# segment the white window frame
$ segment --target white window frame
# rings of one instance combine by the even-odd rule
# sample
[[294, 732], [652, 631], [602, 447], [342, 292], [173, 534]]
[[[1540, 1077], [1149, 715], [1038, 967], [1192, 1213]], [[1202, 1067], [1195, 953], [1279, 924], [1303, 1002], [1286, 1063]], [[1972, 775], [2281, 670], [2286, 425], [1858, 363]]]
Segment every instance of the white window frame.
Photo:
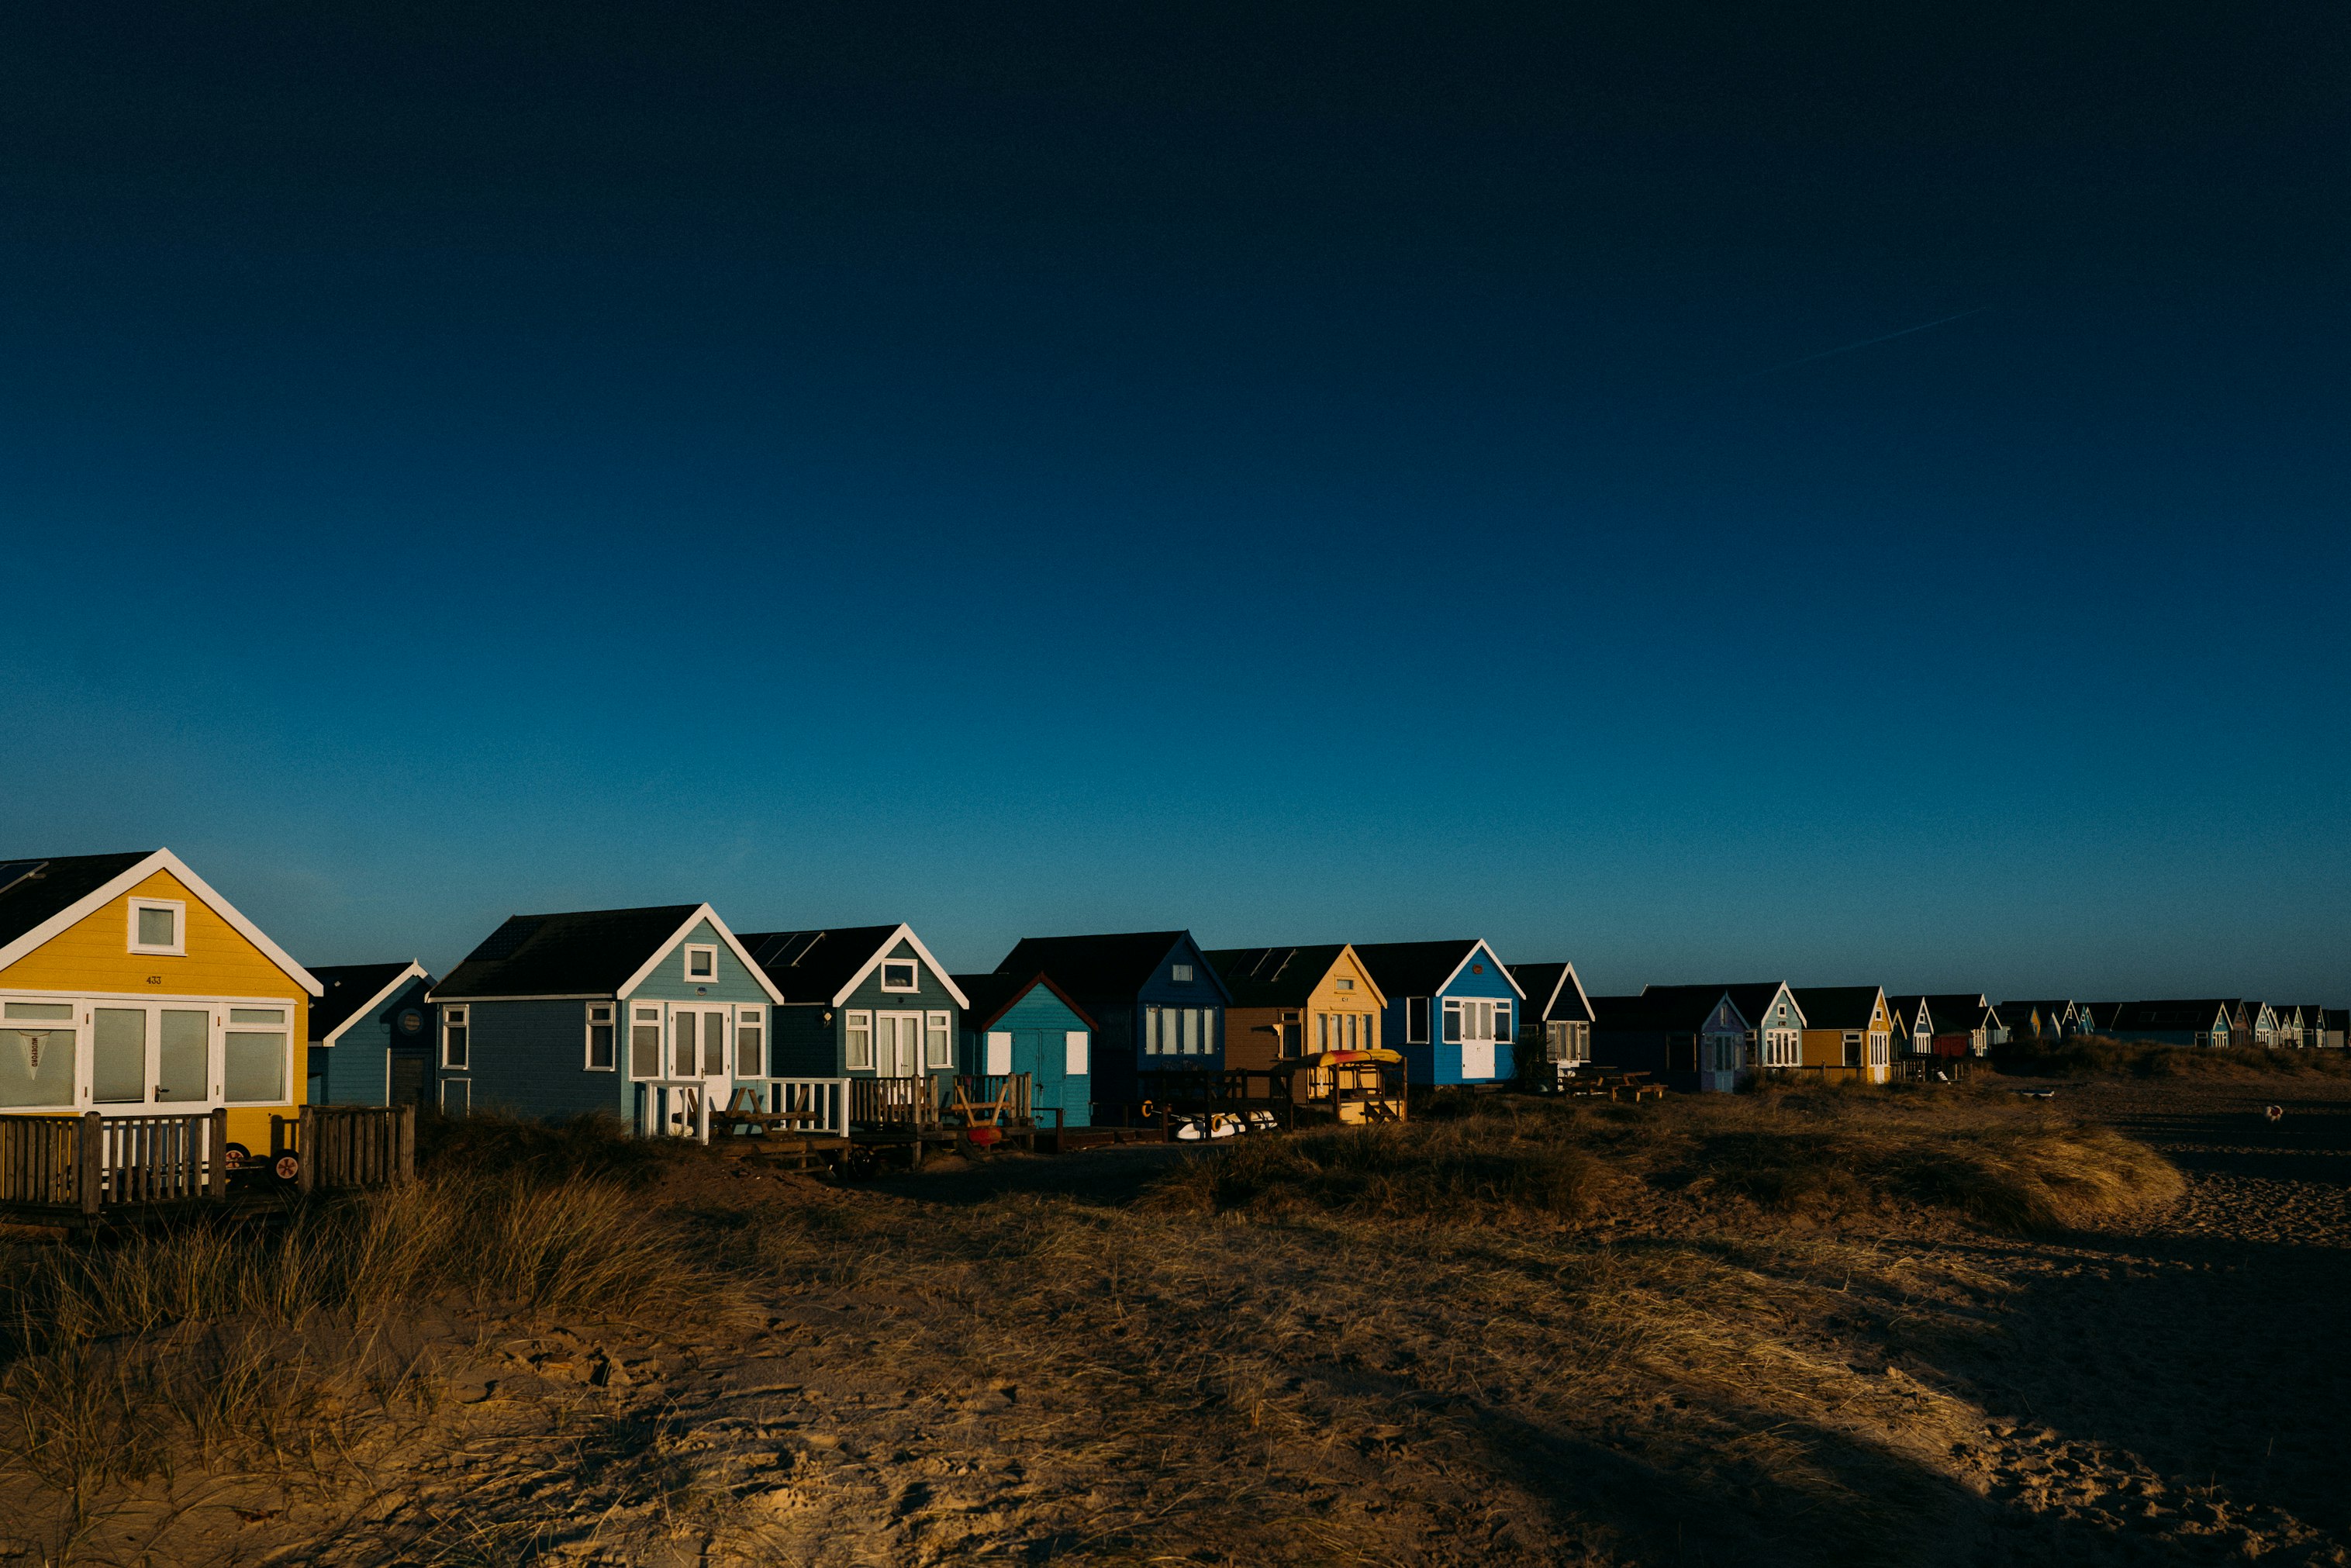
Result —
[[1090, 1077], [1090, 1034], [1086, 1030], [1064, 1030], [1064, 1077]]
[[1792, 1029], [1774, 1029], [1765, 1032], [1762, 1046], [1762, 1065], [1766, 1067], [1791, 1067], [1802, 1065], [1802, 1032]]
[[1406, 1044], [1431, 1044], [1432, 1026], [1432, 998], [1426, 997], [1407, 997], [1405, 1000]]
[[[894, 994], [918, 994], [920, 990], [920, 961], [912, 957], [893, 957], [883, 959], [879, 968], [881, 991]], [[903, 969], [908, 977], [904, 984], [893, 983], [891, 977], [893, 969]]]
[[986, 1033], [982, 1069], [985, 1076], [1005, 1076], [1011, 1072], [1013, 1038], [1010, 1031], [992, 1030]]
[[[847, 1071], [872, 1071], [875, 1070], [874, 1019], [872, 1010], [855, 1009], [843, 1013], [844, 1060]], [[856, 1041], [862, 1033], [864, 1043], [862, 1061], [856, 1048]]]
[[954, 1067], [954, 1020], [949, 1011], [927, 1011], [924, 1016], [924, 1048], [922, 1057], [925, 1071], [952, 1071]]
[[[715, 983], [718, 978], [718, 946], [714, 944], [686, 944], [683, 949], [684, 957], [683, 967], [684, 978], [689, 983]], [[709, 967], [706, 972], [697, 973], [695, 967], [695, 955], [706, 956]]]
[[[238, 1021], [235, 1015], [237, 1010], [257, 1009], [272, 1004], [248, 1003], [225, 1006], [219, 1014], [225, 1021], [217, 1028], [220, 1095], [215, 1096], [216, 1103], [226, 1107], [273, 1106], [295, 1103], [293, 1067], [295, 1009], [288, 1004], [275, 1004], [283, 1009], [283, 1022], [275, 1027], [251, 1020]], [[237, 1035], [278, 1034], [285, 1040], [286, 1057], [282, 1064], [281, 1091], [276, 1097], [257, 1100], [241, 1100], [225, 1096], [231, 1040]], [[470, 1014], [467, 1009], [467, 1050], [470, 1062]], [[469, 1067], [456, 1070], [471, 1071]]]
[[[471, 1040], [470, 1005], [444, 1005], [441, 1009], [436, 1056], [440, 1070], [446, 1071], [470, 1071]], [[465, 1031], [465, 1061], [453, 1063], [449, 1058], [449, 1030], [453, 1025]]]
[[1868, 1037], [1868, 1062], [1872, 1067], [1883, 1067], [1890, 1065], [1890, 1048], [1891, 1035], [1889, 1031], [1872, 1030]]
[[[135, 896], [127, 900], [127, 950], [130, 954], [143, 956], [186, 956], [186, 902], [179, 900]], [[173, 941], [168, 944], [157, 945], [142, 943], [139, 935], [140, 915], [146, 910], [170, 911], [173, 920]]]
[[1194, 966], [1186, 964], [1176, 964], [1171, 967], [1171, 984], [1194, 984], [1195, 977]]
[[[583, 1071], [617, 1072], [625, 1031], [620, 1020], [620, 1005], [612, 1002], [591, 1002], [585, 1005], [583, 1010]], [[610, 1031], [611, 1061], [601, 1066], [595, 1062], [595, 1031], [600, 1025], [597, 1016], [600, 1011], [605, 1016], [601, 1024]]]
[[[657, 1004], [632, 1003], [628, 1004], [629, 1019], [623, 1047], [628, 1052], [628, 1076], [636, 1082], [654, 1082], [666, 1076], [668, 1033], [664, 1021], [664, 1009]], [[635, 1031], [648, 1027], [655, 1032], [653, 1068], [649, 1073], [638, 1073], [635, 1063]]]
[[[736, 1076], [770, 1078], [776, 1076], [768, 1041], [768, 1022], [766, 1007], [757, 1004], [737, 1006], [734, 1019], [733, 1060]], [[744, 1041], [747, 1032], [757, 1035], [761, 1071], [756, 1074], [744, 1074], [741, 1070], [744, 1060]]]
[[1145, 1005], [1143, 1015], [1144, 1035], [1144, 1054], [1147, 1056], [1160, 1056], [1160, 1019], [1166, 1009], [1155, 1005]]

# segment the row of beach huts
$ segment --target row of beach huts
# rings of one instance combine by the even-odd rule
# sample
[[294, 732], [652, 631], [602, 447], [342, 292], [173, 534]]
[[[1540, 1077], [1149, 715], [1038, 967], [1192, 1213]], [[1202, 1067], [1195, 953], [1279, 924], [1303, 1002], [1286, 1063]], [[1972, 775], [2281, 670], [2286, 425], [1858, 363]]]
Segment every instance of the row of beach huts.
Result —
[[708, 904], [512, 915], [444, 977], [413, 961], [307, 967], [278, 946], [168, 851], [0, 862], [0, 1114], [209, 1119], [236, 1156], [291, 1155], [298, 1108], [432, 1106], [450, 1115], [492, 1108], [532, 1119], [607, 1113], [643, 1134], [732, 1129], [808, 1139], [933, 1141], [998, 1129], [1069, 1138], [1089, 1129], [1181, 1125], [1189, 1133], [1403, 1115], [1413, 1092], [1496, 1087], [1572, 1092], [1594, 1081], [1698, 1092], [1731, 1091], [1761, 1074], [1868, 1082], [1957, 1073], [2012, 1038], [2094, 1035], [2185, 1046], [2344, 1047], [2346, 1010], [2232, 998], [2083, 1003], [1760, 982], [1651, 985], [1636, 995], [1590, 996], [1570, 961], [1508, 962], [1483, 938], [1207, 949], [1185, 930], [1022, 938], [988, 972], [949, 972], [908, 925], [736, 933]]

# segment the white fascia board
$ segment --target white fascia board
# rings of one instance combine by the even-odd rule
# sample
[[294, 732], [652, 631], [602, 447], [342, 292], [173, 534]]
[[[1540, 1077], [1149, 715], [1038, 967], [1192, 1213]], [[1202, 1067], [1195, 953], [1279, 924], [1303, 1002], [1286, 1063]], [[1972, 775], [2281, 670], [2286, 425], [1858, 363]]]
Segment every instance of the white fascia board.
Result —
[[1350, 944], [1343, 944], [1339, 959], [1332, 962], [1332, 970], [1335, 971], [1340, 966], [1340, 961], [1352, 961], [1353, 973], [1361, 976], [1369, 988], [1378, 1008], [1384, 1010], [1388, 1004], [1387, 998], [1368, 967]]
[[956, 1002], [960, 1009], [969, 1009], [969, 1000], [955, 984], [947, 971], [935, 958], [908, 925], [902, 923], [877, 948], [865, 963], [835, 995], [831, 1005], [839, 1009], [902, 940], [910, 945]]
[[332, 1048], [349, 1029], [373, 1011], [393, 992], [415, 977], [430, 977], [418, 961], [412, 960], [405, 969], [318, 1042], [320, 1048]]
[[0, 948], [0, 968], [5, 968], [160, 871], [168, 871], [191, 892], [313, 997], [323, 996], [323, 985], [166, 848], [158, 850], [95, 891]]
[[1490, 960], [1520, 1001], [1524, 1001], [1526, 994], [1506, 965], [1502, 963], [1483, 938], [1473, 940], [1461, 960], [1436, 989], [1439, 995], [1457, 979], [1462, 971], [1481, 950]]
[[[1562, 985], [1573, 984], [1583, 1008], [1585, 1019], [1590, 1020], [1594, 1015], [1587, 995], [1573, 964], [1571, 960], [1566, 965]], [[1549, 1010], [1548, 1001], [1545, 1011]]]
[[664, 956], [680, 944], [696, 925], [706, 920], [773, 1004], [782, 1004], [784, 996], [707, 903], [699, 904], [680, 927], [663, 942], [632, 976], [614, 991], [615, 1000], [626, 999], [653, 973]]

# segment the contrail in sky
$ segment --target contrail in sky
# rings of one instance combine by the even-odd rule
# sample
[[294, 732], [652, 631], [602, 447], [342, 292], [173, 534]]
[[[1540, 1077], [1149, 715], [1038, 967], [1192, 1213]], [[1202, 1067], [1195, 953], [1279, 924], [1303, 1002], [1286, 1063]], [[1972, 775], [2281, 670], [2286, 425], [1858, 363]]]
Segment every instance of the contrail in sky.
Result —
[[1745, 380], [1859, 350], [1959, 320], [1989, 310], [1991, 307], [1980, 307], [1878, 336], [1788, 361], [1743, 374], [1733, 380]]

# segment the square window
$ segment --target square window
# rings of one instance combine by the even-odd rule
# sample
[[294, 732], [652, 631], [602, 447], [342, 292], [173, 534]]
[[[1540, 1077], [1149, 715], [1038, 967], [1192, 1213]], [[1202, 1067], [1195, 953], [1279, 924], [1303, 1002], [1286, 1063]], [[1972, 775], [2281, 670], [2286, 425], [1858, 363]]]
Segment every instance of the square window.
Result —
[[716, 978], [716, 946], [696, 945], [684, 947], [685, 977], [690, 981], [709, 981]]
[[1194, 977], [1194, 967], [1187, 964], [1179, 964], [1172, 966], [1172, 978], [1175, 983], [1185, 984], [1192, 983]]
[[884, 991], [911, 993], [919, 989], [918, 967], [914, 960], [884, 960], [882, 966], [882, 988]]
[[179, 901], [133, 899], [129, 905], [129, 950], [139, 955], [184, 956], [184, 904]]

